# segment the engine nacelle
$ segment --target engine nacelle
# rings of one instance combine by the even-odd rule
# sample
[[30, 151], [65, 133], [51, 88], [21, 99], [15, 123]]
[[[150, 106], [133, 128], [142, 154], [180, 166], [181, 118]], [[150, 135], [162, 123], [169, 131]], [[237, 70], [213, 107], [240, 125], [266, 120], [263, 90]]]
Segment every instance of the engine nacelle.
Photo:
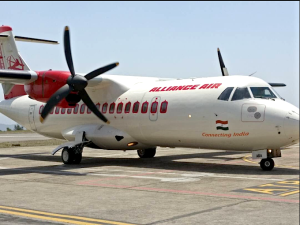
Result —
[[[67, 83], [67, 80], [70, 75], [70, 71], [54, 71], [50, 70], [48, 71], [35, 71], [38, 75], [38, 79], [32, 83], [28, 84], [24, 88], [26, 92], [31, 98], [36, 100], [42, 102], [46, 103], [53, 94], [59, 89]], [[75, 107], [76, 101], [80, 100], [79, 96], [75, 93], [71, 93], [67, 98], [62, 100], [57, 106], [59, 107], [66, 108], [70, 108]]]

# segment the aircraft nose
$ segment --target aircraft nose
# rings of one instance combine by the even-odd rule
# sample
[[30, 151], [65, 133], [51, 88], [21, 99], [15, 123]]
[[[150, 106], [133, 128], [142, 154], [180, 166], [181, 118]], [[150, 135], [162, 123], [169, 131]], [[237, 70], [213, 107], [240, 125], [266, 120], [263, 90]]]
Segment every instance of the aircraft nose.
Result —
[[287, 135], [288, 139], [294, 142], [298, 140], [299, 140], [299, 109], [297, 110], [289, 110], [287, 114], [287, 115], [284, 120], [284, 124], [285, 134]]

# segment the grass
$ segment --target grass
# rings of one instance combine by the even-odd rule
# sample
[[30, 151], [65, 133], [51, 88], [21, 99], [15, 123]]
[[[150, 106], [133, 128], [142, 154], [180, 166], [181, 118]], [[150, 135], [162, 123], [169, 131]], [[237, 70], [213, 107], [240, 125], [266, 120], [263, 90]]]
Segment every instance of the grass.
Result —
[[56, 146], [60, 145], [65, 142], [66, 142], [66, 140], [50, 139], [48, 140], [38, 140], [22, 141], [6, 142], [0, 143], [0, 148], [4, 148], [19, 147], [25, 147], [42, 146], [49, 146], [53, 145]]

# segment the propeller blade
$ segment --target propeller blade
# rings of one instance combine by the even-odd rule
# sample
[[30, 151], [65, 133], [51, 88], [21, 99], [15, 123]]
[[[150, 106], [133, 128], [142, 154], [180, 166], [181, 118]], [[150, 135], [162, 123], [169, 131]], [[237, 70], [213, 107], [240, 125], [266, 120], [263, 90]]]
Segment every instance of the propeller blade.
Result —
[[68, 95], [72, 90], [72, 88], [67, 84], [65, 85], [55, 92], [47, 102], [47, 103], [42, 111], [40, 118], [40, 122], [43, 123], [43, 122], [46, 118], [48, 115], [56, 105]]
[[85, 90], [85, 89], [79, 91], [79, 96], [80, 96], [82, 100], [87, 106], [97, 117], [103, 121], [108, 124], [110, 124], [110, 123], [106, 118], [97, 108]]
[[219, 47], [217, 51], [218, 51], [218, 56], [221, 69], [223, 77], [224, 76], [228, 76], [229, 74], [226, 67], [225, 66], [225, 65], [223, 61], [221, 53]]
[[65, 27], [64, 36], [64, 48], [66, 60], [70, 71], [72, 75], [73, 78], [75, 76], [75, 72], [73, 63], [71, 50], [70, 41], [70, 36], [69, 27], [67, 26]]
[[89, 80], [93, 79], [93, 78], [110, 70], [114, 68], [119, 65], [118, 61], [117, 63], [113, 63], [103, 67], [97, 69], [91, 72], [86, 75], [85, 76], [86, 79]]

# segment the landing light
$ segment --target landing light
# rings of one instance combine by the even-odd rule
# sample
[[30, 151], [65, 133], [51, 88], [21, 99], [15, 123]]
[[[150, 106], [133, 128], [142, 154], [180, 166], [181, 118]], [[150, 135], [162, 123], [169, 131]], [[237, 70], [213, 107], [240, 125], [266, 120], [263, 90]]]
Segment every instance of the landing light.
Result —
[[127, 144], [128, 146], [129, 147], [134, 146], [138, 144], [138, 142], [131, 142]]
[[189, 115], [189, 118], [191, 118], [191, 115]]
[[268, 149], [268, 153], [272, 153], [272, 150], [270, 149]]

